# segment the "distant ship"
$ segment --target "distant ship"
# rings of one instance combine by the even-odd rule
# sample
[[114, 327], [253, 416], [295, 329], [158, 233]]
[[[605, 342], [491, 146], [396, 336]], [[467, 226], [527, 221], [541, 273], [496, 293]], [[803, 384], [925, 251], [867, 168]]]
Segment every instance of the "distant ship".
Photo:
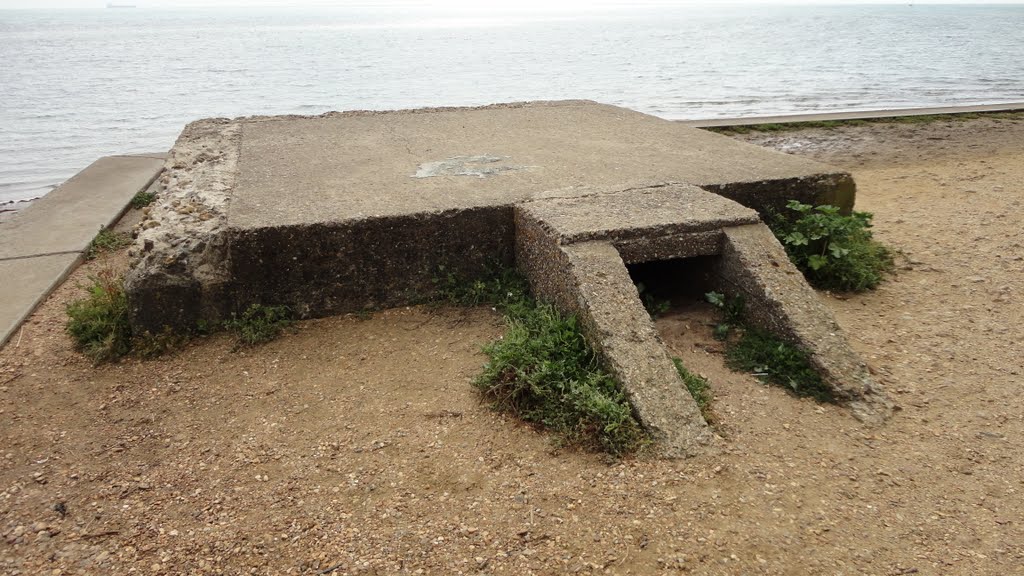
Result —
[[109, 9], [137, 8], [135, 4], [121, 4], [109, 3], [105, 6]]

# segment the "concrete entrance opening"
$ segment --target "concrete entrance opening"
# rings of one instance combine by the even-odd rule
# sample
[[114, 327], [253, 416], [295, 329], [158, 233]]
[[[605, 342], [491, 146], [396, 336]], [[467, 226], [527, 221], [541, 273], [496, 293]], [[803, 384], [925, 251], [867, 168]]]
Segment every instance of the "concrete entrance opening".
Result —
[[717, 258], [713, 256], [698, 256], [700, 257], [658, 260], [627, 265], [627, 269], [633, 282], [638, 288], [641, 299], [650, 312], [652, 307], [659, 308], [664, 306], [673, 307], [689, 302], [703, 300], [706, 293], [720, 289], [714, 281], [714, 268]]

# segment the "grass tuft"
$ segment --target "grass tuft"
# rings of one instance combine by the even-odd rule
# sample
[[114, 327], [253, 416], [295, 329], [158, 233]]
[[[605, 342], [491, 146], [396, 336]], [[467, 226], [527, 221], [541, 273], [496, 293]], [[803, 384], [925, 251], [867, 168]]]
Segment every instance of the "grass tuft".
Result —
[[434, 282], [437, 288], [438, 301], [455, 306], [477, 306], [484, 305], [493, 306], [503, 311], [513, 308], [530, 305], [529, 288], [527, 280], [513, 268], [506, 267], [495, 264], [489, 268], [483, 277], [471, 280], [464, 280], [444, 266], [439, 267]]
[[239, 344], [252, 346], [273, 340], [286, 328], [292, 324], [293, 320], [291, 310], [285, 306], [269, 306], [257, 304], [253, 304], [240, 316], [236, 316], [226, 322], [224, 327], [236, 333], [239, 340]]
[[587, 343], [575, 317], [562, 315], [553, 306], [536, 302], [530, 295], [527, 281], [516, 270], [496, 267], [483, 278], [465, 282], [442, 269], [437, 283], [440, 296], [446, 302], [457, 305], [492, 305], [504, 314], [508, 327], [507, 334], [483, 348], [489, 360], [473, 383], [499, 409], [555, 432], [564, 443], [604, 451], [618, 457], [636, 451], [649, 444], [649, 438], [635, 417], [619, 383], [603, 367], [599, 357]]
[[[66, 329], [75, 343], [75, 348], [97, 364], [114, 361], [129, 354], [142, 358], [152, 358], [180, 348], [194, 335], [205, 335], [220, 327], [202, 321], [191, 331], [177, 333], [168, 327], [157, 333], [134, 333], [129, 321], [127, 299], [122, 278], [107, 268], [91, 278], [92, 284], [86, 287], [89, 295], [68, 304]], [[253, 305], [241, 316], [224, 323], [223, 327], [233, 330], [238, 335], [239, 345], [254, 345], [272, 340], [293, 322], [288, 307]]]
[[683, 364], [680, 358], [671, 358], [679, 375], [690, 394], [694, 399], [700, 410], [702, 416], [708, 424], [713, 424], [716, 420], [711, 404], [713, 398], [708, 380], [703, 377], [690, 372]]
[[771, 335], [766, 332], [748, 327], [743, 331], [742, 335], [727, 347], [726, 356], [726, 364], [734, 370], [751, 373], [769, 382], [783, 387], [798, 396], [809, 396], [821, 402], [835, 402], [833, 392], [823, 381], [820, 376], [812, 367], [806, 352]]
[[635, 451], [646, 443], [646, 434], [635, 418], [618, 382], [604, 370], [597, 356], [585, 341], [575, 317], [564, 317], [549, 304], [518, 307], [518, 314], [506, 316], [510, 327], [504, 337], [483, 348], [490, 360], [473, 384], [493, 400], [496, 407], [510, 412], [527, 421], [543, 425], [561, 435], [568, 443], [598, 448], [617, 456]]
[[145, 190], [137, 193], [130, 201], [130, 206], [135, 209], [140, 209], [150, 205], [156, 198], [155, 194]]
[[710, 292], [705, 295], [707, 301], [720, 310], [723, 318], [715, 328], [715, 337], [726, 341], [726, 363], [731, 369], [752, 374], [770, 383], [779, 385], [799, 396], [810, 396], [819, 401], [835, 402], [834, 394], [811, 364], [807, 352], [778, 338], [770, 333], [747, 325], [744, 319], [744, 302], [742, 297], [727, 298], [723, 293]]
[[103, 270], [91, 278], [93, 284], [88, 287], [88, 297], [72, 302], [66, 307], [68, 318], [66, 329], [75, 342], [75, 347], [89, 358], [96, 364], [115, 360], [128, 353], [132, 346], [132, 332], [128, 319], [128, 305], [122, 279], [110, 270]]
[[87, 259], [95, 259], [98, 255], [109, 252], [114, 251], [129, 245], [132, 242], [130, 236], [122, 232], [116, 232], [107, 228], [103, 228], [96, 235], [87, 248], [86, 255]]

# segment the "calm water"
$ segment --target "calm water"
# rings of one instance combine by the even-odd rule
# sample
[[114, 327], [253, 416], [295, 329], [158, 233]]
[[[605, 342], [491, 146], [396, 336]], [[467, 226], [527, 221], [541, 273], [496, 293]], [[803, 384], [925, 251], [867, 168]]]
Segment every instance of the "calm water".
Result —
[[40, 195], [101, 155], [168, 149], [186, 122], [203, 117], [481, 104], [514, 100], [584, 98], [621, 105], [668, 118], [691, 118], [1024, 101], [1024, 6], [917, 6], [673, 8], [609, 9], [588, 14], [500, 15], [483, 16], [380, 8], [153, 11], [144, 9], [71, 12], [0, 11], [0, 202]]

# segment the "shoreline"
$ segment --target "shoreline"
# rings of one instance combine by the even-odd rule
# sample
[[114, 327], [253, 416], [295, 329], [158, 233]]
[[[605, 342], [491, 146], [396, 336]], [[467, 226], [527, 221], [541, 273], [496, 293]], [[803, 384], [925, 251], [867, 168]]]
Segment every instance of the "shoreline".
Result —
[[965, 115], [979, 115], [1024, 112], [1024, 102], [998, 104], [890, 109], [821, 113], [723, 118], [696, 120], [679, 120], [678, 122], [697, 128], [727, 128], [737, 126], [753, 126], [771, 124], [798, 124], [828, 122], [847, 122], [860, 120], [889, 121], [898, 121], [902, 118], [919, 117], [932, 117], [936, 120]]
[[0, 224], [7, 221], [20, 211], [30, 206], [35, 202], [42, 198], [44, 196], [38, 196], [26, 199], [6, 201], [0, 204]]

